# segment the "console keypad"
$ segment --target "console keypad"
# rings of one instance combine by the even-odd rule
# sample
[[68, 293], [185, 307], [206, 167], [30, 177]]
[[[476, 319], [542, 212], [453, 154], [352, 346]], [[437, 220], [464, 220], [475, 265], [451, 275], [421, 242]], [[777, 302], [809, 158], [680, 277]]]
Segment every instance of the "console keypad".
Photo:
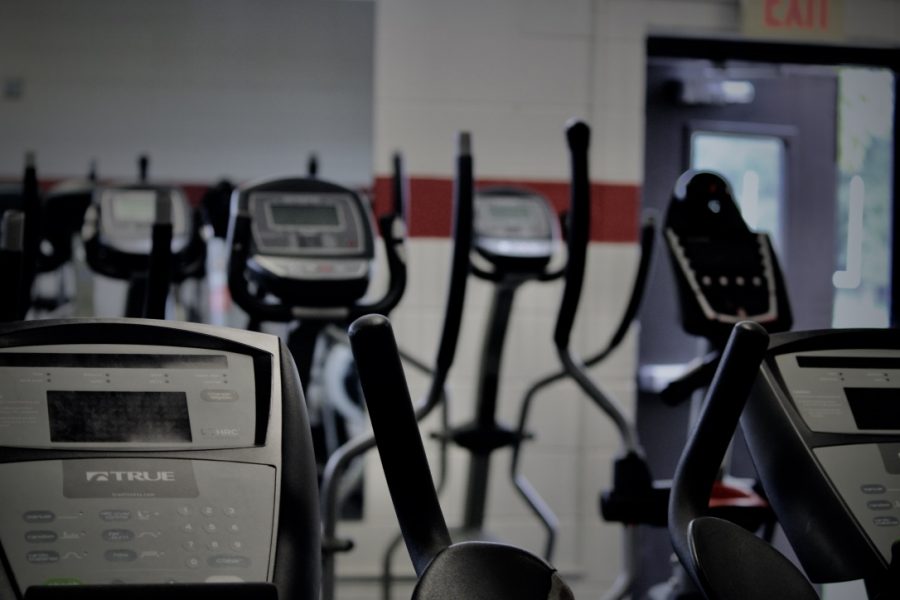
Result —
[[[265, 465], [194, 460], [189, 462], [195, 476], [198, 496], [190, 498], [167, 497], [65, 498], [61, 490], [62, 461], [0, 464], [0, 476], [7, 482], [27, 479], [29, 485], [12, 483], [0, 490], [0, 540], [21, 588], [52, 582], [109, 583], [197, 582], [220, 580], [267, 581], [274, 523], [275, 469]], [[92, 459], [84, 461], [119, 470], [129, 459]], [[161, 470], [173, 459], [159, 460]]]

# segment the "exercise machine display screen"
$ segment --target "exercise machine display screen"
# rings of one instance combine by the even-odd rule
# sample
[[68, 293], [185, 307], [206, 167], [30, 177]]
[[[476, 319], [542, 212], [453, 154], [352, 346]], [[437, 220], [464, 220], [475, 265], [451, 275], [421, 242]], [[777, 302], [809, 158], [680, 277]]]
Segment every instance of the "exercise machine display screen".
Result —
[[113, 218], [118, 222], [128, 222], [140, 224], [151, 224], [155, 222], [156, 210], [156, 192], [149, 190], [115, 190], [108, 192], [113, 213]]
[[81, 344], [71, 345], [24, 347], [0, 351], [0, 381], [8, 382], [0, 387], [0, 446], [31, 448], [76, 448], [132, 450], [170, 448], [254, 447], [255, 443], [256, 395], [254, 366], [250, 357], [229, 352], [194, 349], [188, 353], [179, 348], [166, 346]]
[[182, 392], [112, 391], [52, 391], [47, 391], [47, 400], [51, 442], [192, 442], [186, 394]]
[[531, 212], [527, 206], [524, 206], [512, 204], [503, 204], [495, 202], [489, 203], [489, 210], [492, 216], [504, 219], [526, 219], [531, 216]]
[[97, 228], [104, 245], [125, 253], [145, 255], [152, 250], [152, 228], [156, 220], [156, 211], [157, 199], [164, 194], [171, 200], [172, 252], [178, 253], [185, 249], [191, 241], [192, 229], [192, 210], [185, 195], [180, 189], [172, 187], [135, 188], [127, 187], [111, 187], [98, 190], [96, 204], [100, 211], [98, 223], [95, 208], [89, 209], [85, 217], [85, 225], [90, 229], [92, 225]]
[[845, 388], [844, 391], [857, 427], [861, 430], [900, 430], [900, 388]]
[[848, 350], [836, 351], [819, 351], [779, 355], [776, 360], [794, 404], [807, 427], [813, 432], [849, 434], [880, 431], [889, 432], [900, 430], [900, 354], [894, 351], [882, 350]]
[[311, 225], [328, 226], [338, 226], [340, 221], [336, 207], [329, 206], [296, 205], [282, 204], [273, 204], [270, 208], [274, 225], [294, 225], [307, 226]]
[[542, 197], [526, 193], [514, 194], [495, 192], [477, 194], [475, 200], [474, 229], [475, 237], [474, 242], [476, 249], [488, 256], [506, 259], [548, 259], [555, 253], [558, 238], [556, 217]]

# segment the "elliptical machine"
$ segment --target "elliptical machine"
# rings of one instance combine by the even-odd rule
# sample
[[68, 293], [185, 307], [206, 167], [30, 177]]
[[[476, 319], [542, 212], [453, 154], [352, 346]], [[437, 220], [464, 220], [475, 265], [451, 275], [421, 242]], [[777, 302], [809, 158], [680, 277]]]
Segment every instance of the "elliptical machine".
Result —
[[[572, 378], [605, 412], [621, 413], [612, 400], [587, 376], [585, 369], [601, 362], [610, 356], [624, 339], [639, 310], [650, 269], [654, 246], [655, 226], [653, 217], [646, 218], [641, 228], [639, 263], [628, 302], [615, 330], [604, 348], [583, 361], [573, 353], [569, 345], [583, 284], [591, 218], [590, 185], [587, 170], [587, 158], [590, 130], [583, 122], [572, 122], [567, 130], [569, 147], [572, 156], [572, 195], [570, 212], [567, 221], [568, 261], [565, 272], [565, 284], [554, 333], [554, 343], [562, 364], [562, 370], [541, 378], [529, 388], [523, 398], [518, 421], [518, 442], [513, 448], [510, 473], [515, 488], [545, 529], [546, 537], [543, 556], [545, 560], [552, 561], [558, 529], [558, 519], [525, 476], [519, 472], [523, 441], [527, 439], [526, 430], [531, 407], [539, 392], [553, 384], [567, 378]], [[617, 422], [625, 439], [637, 437], [629, 432], [633, 427], [622, 417]]]
[[808, 578], [819, 583], [864, 579], [869, 599], [882, 600], [900, 597], [900, 550], [897, 490], [900, 485], [900, 462], [898, 458], [900, 421], [896, 407], [897, 381], [900, 376], [900, 344], [894, 330], [839, 330], [776, 334], [770, 338], [762, 327], [749, 321], [735, 325], [695, 428], [682, 455], [676, 472], [669, 509], [669, 531], [678, 557], [708, 600], [757, 600], [776, 597], [816, 600], [819, 596], [798, 568], [769, 544], [729, 522], [708, 515], [710, 492], [739, 419], [767, 496]]
[[[144, 155], [140, 159], [140, 182], [135, 184], [99, 186], [95, 192], [92, 203], [85, 212], [82, 236], [88, 265], [99, 275], [128, 283], [124, 312], [125, 317], [148, 316], [164, 318], [166, 301], [171, 283], [178, 284], [188, 279], [201, 280], [205, 275], [205, 245], [200, 231], [201, 225], [182, 190], [177, 187], [151, 184], [146, 181], [148, 159]], [[199, 320], [202, 312], [199, 298], [187, 310], [187, 320]], [[162, 267], [151, 275], [151, 255], [162, 257], [155, 262]], [[163, 310], [149, 308], [149, 303], [158, 304], [162, 298]], [[170, 242], [166, 248], [164, 238], [169, 238]]]
[[[248, 184], [233, 192], [228, 237], [229, 256], [228, 283], [233, 301], [249, 315], [251, 323], [278, 322], [291, 324], [287, 342], [296, 361], [302, 383], [309, 389], [317, 342], [334, 327], [345, 327], [354, 319], [368, 312], [389, 313], [401, 299], [406, 283], [406, 268], [401, 248], [405, 238], [405, 227], [397, 212], [379, 218], [379, 224], [389, 271], [389, 285], [380, 298], [371, 302], [363, 302], [373, 276], [376, 238], [374, 220], [369, 203], [353, 190], [312, 177], [274, 179]], [[340, 443], [340, 438], [329, 425], [322, 411], [310, 407], [320, 476], [329, 451]]]

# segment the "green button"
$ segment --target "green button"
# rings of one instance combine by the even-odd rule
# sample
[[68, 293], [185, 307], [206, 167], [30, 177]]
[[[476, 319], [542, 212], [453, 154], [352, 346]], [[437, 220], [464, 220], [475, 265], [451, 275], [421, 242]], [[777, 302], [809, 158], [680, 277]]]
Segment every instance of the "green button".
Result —
[[59, 577], [57, 578], [53, 578], [47, 579], [44, 583], [44, 585], [51, 586], [76, 585], [81, 585], [82, 583], [79, 579], [72, 577]]

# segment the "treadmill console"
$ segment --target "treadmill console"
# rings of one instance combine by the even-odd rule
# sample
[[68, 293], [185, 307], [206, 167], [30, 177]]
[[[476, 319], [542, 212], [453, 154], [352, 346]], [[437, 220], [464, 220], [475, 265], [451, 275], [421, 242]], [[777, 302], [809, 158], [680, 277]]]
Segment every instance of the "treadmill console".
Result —
[[771, 503], [808, 574], [817, 582], [837, 581], [860, 578], [873, 571], [872, 564], [882, 563], [882, 568], [890, 562], [892, 544], [900, 539], [900, 341], [895, 332], [866, 330], [773, 335], [768, 359], [742, 419], [747, 441]]
[[560, 238], [558, 218], [544, 198], [530, 191], [510, 188], [490, 188], [477, 191], [474, 204], [474, 246], [479, 253], [490, 262], [512, 268], [541, 270], [547, 264], [558, 249]]
[[[204, 326], [139, 320], [98, 319], [48, 322], [0, 331], [0, 480], [0, 545], [9, 569], [6, 578], [20, 595], [32, 585], [228, 582], [276, 582], [284, 590], [311, 592], [317, 565], [316, 475], [305, 415], [296, 414], [303, 401], [290, 356], [273, 336]], [[306, 548], [294, 548], [295, 564], [277, 564], [280, 534], [290, 539], [299, 533], [284, 531], [299, 524]], [[282, 521], [279, 512], [282, 497], [296, 516]], [[291, 447], [303, 450], [301, 456], [283, 456]], [[281, 438], [282, 430], [298, 438], [290, 444]]]
[[267, 292], [299, 305], [349, 305], [364, 295], [369, 283], [375, 257], [374, 244], [374, 223], [369, 206], [354, 191], [314, 179], [282, 179], [235, 191], [236, 198], [246, 197], [251, 218], [253, 250], [248, 261], [248, 271]]

